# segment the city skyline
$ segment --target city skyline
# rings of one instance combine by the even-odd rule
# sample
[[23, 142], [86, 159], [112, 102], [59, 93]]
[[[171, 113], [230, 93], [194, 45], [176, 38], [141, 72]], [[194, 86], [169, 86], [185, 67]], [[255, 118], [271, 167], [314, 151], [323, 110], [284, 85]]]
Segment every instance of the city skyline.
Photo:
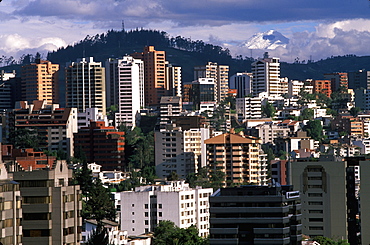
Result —
[[241, 43], [246, 41], [256, 33], [263, 32], [273, 29], [279, 32], [291, 40], [286, 48], [280, 48], [268, 51], [273, 55], [280, 57], [282, 61], [292, 62], [297, 56], [302, 60], [312, 59], [316, 60], [332, 56], [349, 54], [364, 55], [370, 55], [370, 47], [366, 44], [370, 37], [370, 1], [364, 0], [297, 1], [293, 2], [288, 0], [274, 1], [269, 0], [253, 1], [230, 0], [226, 1], [215, 0], [182, 2], [174, 4], [167, 0], [158, 0], [152, 1], [142, 0], [138, 1], [128, 0], [124, 1], [116, 0], [85, 0], [56, 2], [47, 0], [8, 0], [0, 2], [0, 14], [3, 18], [0, 25], [2, 31], [0, 35], [0, 55], [12, 56], [18, 58], [23, 54], [40, 52], [45, 55], [49, 51], [77, 42], [88, 35], [93, 36], [111, 29], [120, 30], [124, 21], [126, 30], [138, 28], [146, 28], [155, 29], [167, 32], [171, 37], [180, 35], [195, 40], [199, 39], [207, 42], [229, 48], [232, 55], [242, 54], [244, 56], [261, 56], [262, 52], [240, 47]]

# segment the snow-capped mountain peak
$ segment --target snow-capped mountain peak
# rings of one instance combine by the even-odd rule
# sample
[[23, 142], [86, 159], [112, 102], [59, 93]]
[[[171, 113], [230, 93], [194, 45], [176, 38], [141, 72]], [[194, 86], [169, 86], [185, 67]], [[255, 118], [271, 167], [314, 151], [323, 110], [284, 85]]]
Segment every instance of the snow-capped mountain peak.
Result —
[[275, 49], [278, 47], [284, 47], [284, 49], [289, 42], [289, 39], [279, 32], [274, 30], [270, 30], [262, 33], [258, 33], [254, 35], [245, 42], [241, 44], [241, 47], [245, 47], [249, 49]]

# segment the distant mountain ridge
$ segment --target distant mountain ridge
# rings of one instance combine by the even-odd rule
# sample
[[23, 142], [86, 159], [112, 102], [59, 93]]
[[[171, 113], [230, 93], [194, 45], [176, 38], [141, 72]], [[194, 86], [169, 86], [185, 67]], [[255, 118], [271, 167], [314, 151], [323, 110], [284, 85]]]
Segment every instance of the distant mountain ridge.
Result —
[[289, 43], [289, 39], [279, 32], [274, 30], [269, 30], [269, 31], [261, 33], [257, 33], [255, 34], [245, 42], [240, 45], [240, 47], [245, 47], [249, 49], [253, 49], [270, 50], [280, 47], [286, 48], [287, 44]]
[[[238, 56], [234, 58], [230, 55], [229, 50], [222, 47], [205, 43], [200, 40], [193, 41], [190, 39], [179, 36], [175, 37], [170, 37], [166, 32], [154, 30], [137, 29], [130, 31], [119, 31], [111, 30], [105, 33], [89, 36], [73, 45], [61, 48], [48, 54], [47, 59], [55, 63], [60, 64], [62, 70], [67, 62], [75, 61], [79, 58], [93, 56], [95, 61], [99, 61], [104, 64], [105, 60], [112, 57], [120, 57], [135, 52], [142, 51], [144, 46], [151, 45], [155, 46], [155, 50], [162, 50], [166, 51], [166, 59], [172, 64], [182, 67], [182, 78], [183, 83], [190, 83], [193, 79], [193, 70], [194, 66], [203, 65], [210, 61], [230, 66], [229, 76], [238, 72], [251, 71], [251, 64], [255, 59], [247, 57]], [[323, 79], [323, 74], [333, 72], [342, 72], [355, 71], [361, 69], [370, 70], [370, 56], [364, 56], [347, 55], [332, 57], [314, 62], [304, 63], [281, 63], [281, 76], [291, 79], [303, 80], [308, 78], [317, 79]], [[21, 64], [0, 68], [9, 71], [16, 70], [18, 75]], [[61, 89], [63, 89], [64, 72], [60, 72], [61, 80]], [[274, 39], [274, 37], [268, 35], [264, 37]]]

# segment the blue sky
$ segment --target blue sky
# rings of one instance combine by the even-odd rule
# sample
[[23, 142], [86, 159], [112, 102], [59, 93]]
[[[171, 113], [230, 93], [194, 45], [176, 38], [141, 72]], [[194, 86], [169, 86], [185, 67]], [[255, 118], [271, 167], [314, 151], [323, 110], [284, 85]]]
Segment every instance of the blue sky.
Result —
[[110, 29], [120, 29], [122, 20], [124, 20], [126, 29], [139, 27], [157, 29], [165, 31], [172, 36], [180, 35], [194, 39], [199, 39], [227, 47], [235, 54], [249, 55], [250, 51], [236, 45], [246, 40], [256, 33], [273, 29], [282, 33], [290, 39], [289, 46], [269, 52], [288, 62], [298, 56], [302, 60], [311, 56], [315, 60], [334, 55], [354, 54], [359, 55], [370, 55], [370, 0], [253, 0], [189, 0], [185, 1], [159, 0], [68, 0], [61, 1], [51, 0], [3, 0], [0, 4], [0, 55], [19, 57], [23, 53], [46, 52], [78, 41], [86, 36], [104, 32]]

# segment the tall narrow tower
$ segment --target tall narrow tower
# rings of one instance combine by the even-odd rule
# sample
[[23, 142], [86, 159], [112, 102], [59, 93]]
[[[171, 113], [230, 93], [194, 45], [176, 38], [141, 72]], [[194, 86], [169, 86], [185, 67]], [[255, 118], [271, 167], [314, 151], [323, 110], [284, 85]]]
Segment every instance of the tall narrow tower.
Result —
[[252, 86], [252, 94], [255, 96], [262, 92], [267, 92], [269, 96], [276, 96], [281, 95], [282, 91], [280, 83], [280, 63], [279, 58], [274, 57], [270, 58], [266, 52], [263, 58], [259, 59], [252, 64], [252, 71], [253, 75]]
[[79, 112], [84, 112], [88, 108], [98, 108], [99, 112], [106, 114], [105, 83], [105, 68], [101, 67], [101, 62], [94, 62], [92, 57], [87, 58], [89, 59], [83, 58], [76, 61], [78, 62], [71, 62], [66, 68], [66, 103], [67, 107], [72, 107], [77, 108]]
[[143, 61], [139, 59], [135, 59], [130, 56], [126, 56], [121, 59], [109, 59], [106, 63], [106, 71], [107, 106], [118, 105], [118, 111], [115, 115], [115, 123], [117, 127], [123, 123], [127, 126], [135, 127], [140, 117], [140, 108], [144, 106], [144, 68]]
[[46, 100], [47, 104], [59, 103], [58, 88], [59, 79], [58, 78], [59, 64], [53, 64], [49, 61], [38, 59], [36, 59], [35, 63], [27, 64], [29, 65], [22, 66], [21, 73], [21, 82], [22, 100], [27, 101], [31, 103], [35, 100]]
[[139, 53], [139, 52], [132, 54], [133, 58], [144, 60], [144, 88], [145, 104], [150, 106], [155, 105], [159, 105], [161, 97], [167, 94], [168, 86], [167, 88], [165, 73], [165, 51], [158, 51], [154, 49], [154, 46], [145, 46], [143, 52]]

